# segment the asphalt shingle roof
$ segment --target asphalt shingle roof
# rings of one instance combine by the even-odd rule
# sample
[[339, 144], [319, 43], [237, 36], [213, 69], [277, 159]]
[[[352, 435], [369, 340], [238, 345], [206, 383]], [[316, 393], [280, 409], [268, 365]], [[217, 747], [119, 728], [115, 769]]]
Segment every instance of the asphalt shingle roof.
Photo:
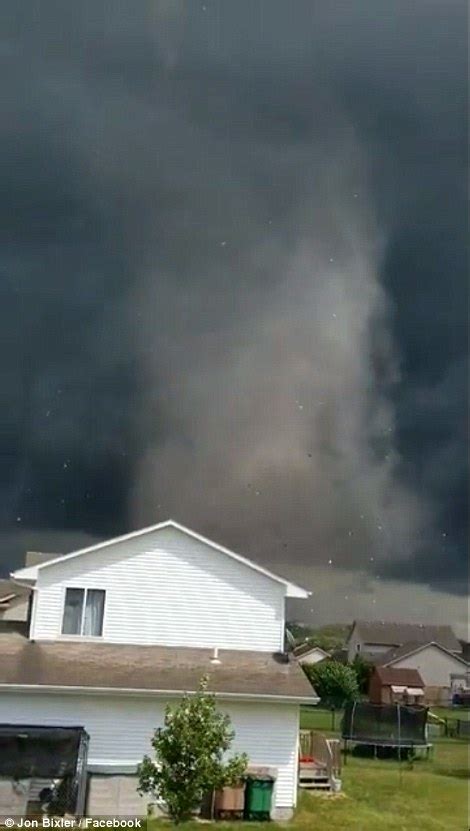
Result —
[[[413, 641], [406, 643], [399, 647], [393, 648], [381, 656], [380, 664], [386, 665], [408, 655], [412, 654], [423, 647], [429, 646], [437, 648], [445, 649], [442, 645], [435, 642], [422, 643]], [[463, 654], [459, 653], [458, 655], [454, 655], [454, 658], [464, 661]]]
[[388, 645], [392, 647], [399, 647], [406, 643], [414, 642], [419, 644], [433, 642], [438, 643], [450, 651], [461, 652], [461, 646], [451, 627], [447, 625], [431, 625], [400, 623], [381, 621], [365, 621], [359, 620], [355, 622], [357, 631], [366, 644], [375, 644]]
[[203, 674], [209, 676], [209, 687], [212, 692], [295, 698], [315, 698], [316, 694], [298, 663], [270, 653], [227, 650], [219, 650], [220, 665], [211, 663], [212, 650], [206, 649], [65, 641], [30, 641], [16, 633], [0, 634], [0, 684], [131, 689], [162, 691], [195, 691]]
[[409, 668], [403, 668], [385, 667], [381, 666], [376, 668], [375, 671], [379, 678], [383, 686], [389, 686], [393, 685], [411, 687], [424, 687], [424, 682], [418, 670]]

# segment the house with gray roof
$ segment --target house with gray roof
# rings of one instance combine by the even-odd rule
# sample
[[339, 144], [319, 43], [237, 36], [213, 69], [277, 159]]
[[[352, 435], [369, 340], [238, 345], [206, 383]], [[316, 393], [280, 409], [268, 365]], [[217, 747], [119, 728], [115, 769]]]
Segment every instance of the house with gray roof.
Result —
[[419, 644], [434, 643], [439, 644], [450, 652], [461, 656], [462, 646], [449, 625], [432, 625], [392, 622], [381, 620], [372, 621], [356, 620], [353, 624], [347, 641], [348, 655], [348, 660], [352, 661], [356, 655], [360, 654], [375, 663], [382, 663], [384, 655], [391, 650], [400, 648], [405, 644], [415, 643]]
[[196, 691], [203, 675], [208, 677], [208, 690], [216, 695], [220, 708], [229, 715], [235, 732], [234, 750], [247, 753], [251, 767], [268, 769], [275, 777], [272, 817], [289, 817], [296, 803], [300, 705], [319, 702], [299, 663], [284, 651], [286, 598], [307, 599], [309, 592], [283, 577], [171, 520], [52, 559], [35, 558], [12, 575], [13, 582], [32, 595], [27, 633], [0, 630], [0, 724], [45, 726], [77, 727], [89, 734], [88, 766], [93, 802], [86, 807], [90, 815], [145, 815], [147, 806], [137, 791], [136, 767], [151, 750], [153, 731], [163, 725], [166, 705]]

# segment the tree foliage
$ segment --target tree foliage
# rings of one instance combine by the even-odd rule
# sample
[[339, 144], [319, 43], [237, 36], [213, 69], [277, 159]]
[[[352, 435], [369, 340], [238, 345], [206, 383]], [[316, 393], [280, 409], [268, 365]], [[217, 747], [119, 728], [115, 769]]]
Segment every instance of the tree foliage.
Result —
[[350, 666], [334, 661], [327, 660], [312, 665], [304, 664], [303, 668], [316, 691], [322, 703], [328, 706], [341, 707], [348, 702], [356, 700], [359, 696], [359, 688], [355, 672]]
[[354, 658], [353, 662], [350, 665], [356, 675], [359, 690], [361, 694], [367, 694], [368, 692], [370, 678], [373, 670], [373, 665], [358, 653]]
[[146, 755], [138, 768], [139, 791], [164, 801], [169, 815], [176, 824], [188, 819], [200, 805], [204, 793], [238, 782], [245, 772], [248, 760], [245, 754], [235, 755], [225, 761], [224, 757], [231, 745], [234, 736], [229, 717], [216, 709], [215, 697], [207, 692], [208, 678], [202, 678], [198, 692], [194, 695], [185, 695], [178, 704], [166, 707], [164, 727], [155, 731], [152, 741], [155, 760]]

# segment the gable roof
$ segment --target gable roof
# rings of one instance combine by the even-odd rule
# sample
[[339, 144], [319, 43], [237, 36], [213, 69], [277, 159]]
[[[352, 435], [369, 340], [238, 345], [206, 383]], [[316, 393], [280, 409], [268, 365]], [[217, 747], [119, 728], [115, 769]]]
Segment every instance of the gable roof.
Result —
[[379, 666], [375, 668], [375, 672], [383, 686], [389, 686], [393, 685], [420, 688], [424, 687], [424, 682], [418, 670], [409, 668], [400, 668]]
[[445, 653], [463, 665], [468, 667], [468, 663], [462, 657], [447, 649], [440, 644], [434, 641], [430, 641], [425, 643], [410, 642], [406, 643], [399, 647], [391, 649], [381, 657], [381, 666], [390, 666], [401, 659], [415, 654], [429, 647], [433, 647]]
[[174, 529], [194, 539], [260, 573], [274, 581], [287, 587], [286, 593], [287, 597], [308, 598], [310, 592], [287, 580], [275, 574], [242, 556], [222, 546], [170, 519], [166, 521], [114, 538], [93, 545], [47, 561], [38, 563], [34, 566], [23, 568], [11, 573], [14, 579], [34, 582], [37, 578], [38, 571], [79, 556], [106, 548], [151, 533], [170, 528]]
[[219, 650], [217, 665], [212, 662], [213, 650], [179, 647], [95, 643], [91, 642], [31, 641], [17, 633], [0, 634], [0, 690], [17, 689], [39, 691], [47, 689], [63, 693], [75, 691], [151, 694], [167, 695], [171, 693], [196, 692], [202, 675], [209, 675], [209, 690], [217, 695], [246, 699], [257, 698], [293, 702], [318, 703], [318, 697], [297, 661], [286, 661], [285, 656], [268, 653], [236, 650]]
[[330, 653], [324, 650], [320, 647], [316, 645], [313, 645], [308, 642], [299, 645], [294, 648], [293, 654], [296, 658], [305, 656], [313, 652], [320, 652], [325, 658], [330, 657]]
[[349, 637], [355, 629], [366, 644], [387, 645], [391, 647], [398, 647], [410, 642], [423, 643], [435, 642], [440, 644], [451, 652], [461, 652], [461, 646], [451, 627], [447, 625], [429, 625], [380, 621], [370, 621], [356, 620], [354, 624]]

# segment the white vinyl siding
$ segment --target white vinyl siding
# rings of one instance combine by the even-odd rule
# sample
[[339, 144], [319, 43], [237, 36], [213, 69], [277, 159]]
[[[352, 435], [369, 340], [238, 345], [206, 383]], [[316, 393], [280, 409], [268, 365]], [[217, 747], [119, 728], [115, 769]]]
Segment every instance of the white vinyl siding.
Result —
[[389, 651], [392, 647], [391, 645], [372, 643], [365, 642], [359, 634], [355, 626], [348, 642], [348, 659], [351, 663], [357, 654], [367, 653], [376, 654], [384, 654]]
[[[89, 770], [97, 772], [132, 773], [145, 754], [151, 752], [150, 740], [155, 728], [162, 726], [165, 703], [162, 699], [112, 695], [33, 693], [16, 693], [0, 692], [0, 722], [26, 724], [83, 726], [90, 735], [88, 760]], [[275, 807], [286, 808], [295, 805], [297, 788], [298, 728], [299, 707], [294, 705], [247, 702], [225, 702], [220, 700], [218, 707], [229, 714], [236, 735], [232, 749], [247, 753], [251, 764], [274, 767], [278, 772], [275, 790]]]
[[53, 565], [39, 571], [31, 637], [38, 640], [60, 638], [66, 587], [101, 588], [107, 592], [103, 628], [103, 641], [126, 643], [265, 651], [283, 650], [285, 586], [175, 529], [164, 529], [154, 533], [139, 537]]

